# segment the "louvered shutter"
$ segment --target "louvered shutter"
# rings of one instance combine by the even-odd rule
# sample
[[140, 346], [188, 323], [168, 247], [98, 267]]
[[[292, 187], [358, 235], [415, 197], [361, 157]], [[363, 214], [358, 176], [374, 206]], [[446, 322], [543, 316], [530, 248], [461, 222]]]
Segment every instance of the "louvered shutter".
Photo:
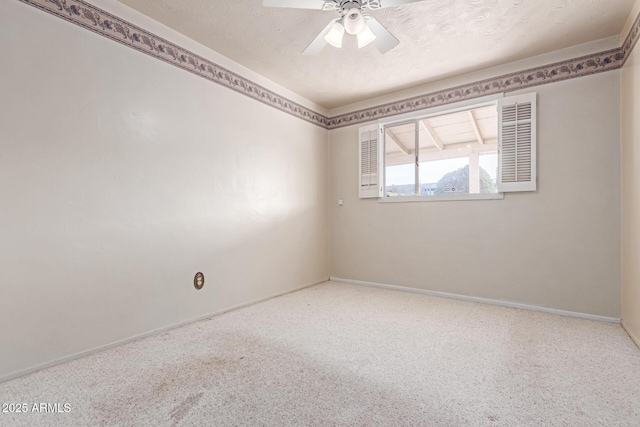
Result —
[[382, 197], [382, 184], [381, 180], [382, 176], [380, 169], [382, 163], [380, 157], [382, 152], [380, 144], [381, 125], [374, 125], [363, 127], [359, 129], [359, 198], [375, 198]]
[[499, 155], [498, 192], [536, 191], [536, 93], [527, 94], [503, 98], [500, 103], [499, 118]]

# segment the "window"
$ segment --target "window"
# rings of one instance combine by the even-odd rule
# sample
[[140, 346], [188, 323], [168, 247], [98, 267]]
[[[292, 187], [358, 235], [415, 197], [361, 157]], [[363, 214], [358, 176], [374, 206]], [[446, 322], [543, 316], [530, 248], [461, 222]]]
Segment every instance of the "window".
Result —
[[536, 190], [535, 157], [535, 124], [536, 102], [535, 93], [501, 99], [493, 102], [431, 114], [424, 115], [398, 122], [382, 123], [360, 129], [360, 198], [373, 197], [407, 199], [485, 198], [492, 194], [510, 191], [532, 191]]

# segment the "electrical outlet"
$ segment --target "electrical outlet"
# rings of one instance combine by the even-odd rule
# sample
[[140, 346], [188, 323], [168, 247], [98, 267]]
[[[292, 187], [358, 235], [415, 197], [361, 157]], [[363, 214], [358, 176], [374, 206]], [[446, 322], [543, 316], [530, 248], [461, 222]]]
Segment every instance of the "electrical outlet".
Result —
[[203, 273], [199, 272], [195, 274], [194, 281], [194, 287], [198, 290], [202, 289], [203, 286], [205, 281]]

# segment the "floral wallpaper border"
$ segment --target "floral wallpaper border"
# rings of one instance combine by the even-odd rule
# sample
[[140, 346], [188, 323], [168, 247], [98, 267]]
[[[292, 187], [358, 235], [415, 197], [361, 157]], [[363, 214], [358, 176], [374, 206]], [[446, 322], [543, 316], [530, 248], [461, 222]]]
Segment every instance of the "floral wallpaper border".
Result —
[[261, 102], [326, 129], [335, 129], [401, 114], [498, 93], [513, 91], [618, 69], [622, 67], [640, 38], [640, 14], [636, 19], [623, 45], [619, 48], [496, 77], [353, 112], [329, 118], [290, 100], [202, 57], [81, 0], [18, 0], [46, 12], [173, 65]]
[[622, 66], [623, 55], [620, 48], [522, 71], [500, 76], [398, 101], [329, 118], [329, 128], [333, 129], [374, 120], [378, 120], [386, 117], [425, 109], [494, 94], [510, 92], [541, 85], [618, 69]]

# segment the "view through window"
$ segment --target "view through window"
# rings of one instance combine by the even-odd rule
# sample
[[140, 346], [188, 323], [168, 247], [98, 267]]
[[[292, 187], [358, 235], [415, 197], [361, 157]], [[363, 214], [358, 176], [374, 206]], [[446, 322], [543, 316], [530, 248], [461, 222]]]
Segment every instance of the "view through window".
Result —
[[498, 166], [497, 143], [498, 132], [497, 117], [497, 105], [491, 104], [454, 112], [416, 119], [410, 121], [385, 126], [385, 197], [410, 196], [443, 196], [448, 195], [497, 193], [496, 183]]

